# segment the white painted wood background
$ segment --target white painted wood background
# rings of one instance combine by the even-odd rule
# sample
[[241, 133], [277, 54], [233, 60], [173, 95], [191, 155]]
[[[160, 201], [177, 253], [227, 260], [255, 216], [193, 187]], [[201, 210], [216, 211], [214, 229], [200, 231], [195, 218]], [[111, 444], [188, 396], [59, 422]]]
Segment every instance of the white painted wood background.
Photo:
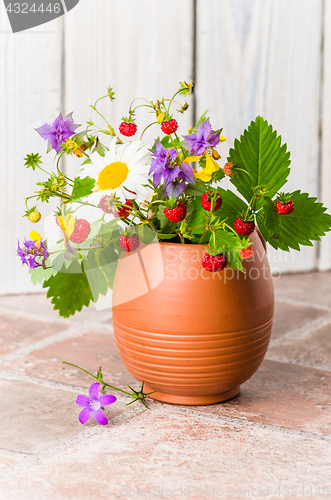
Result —
[[[27, 269], [21, 267], [15, 252], [18, 239], [29, 234], [32, 225], [21, 216], [24, 210], [23, 198], [33, 191], [38, 174], [24, 168], [24, 157], [28, 152], [44, 151], [45, 145], [33, 128], [52, 121], [62, 109], [63, 113], [74, 111], [75, 122], [80, 123], [93, 116], [89, 106], [112, 85], [118, 97], [107, 113], [112, 123], [117, 124], [133, 98], [139, 95], [152, 99], [173, 93], [179, 81], [195, 79], [195, 102], [197, 115], [208, 108], [213, 126], [223, 126], [228, 140], [222, 147], [221, 153], [224, 159], [234, 140], [257, 114], [262, 114], [282, 135], [291, 152], [292, 168], [288, 189], [300, 189], [318, 197], [331, 208], [331, 0], [152, 0], [80, 0], [78, 6], [61, 18], [41, 27], [18, 34], [11, 34], [3, 3], [0, 1], [0, 109], [1, 117], [0, 214], [1, 253], [0, 266], [0, 294], [32, 291]], [[331, 235], [320, 243], [289, 254], [270, 251], [271, 266], [282, 271], [331, 270]], [[183, 125], [187, 128], [193, 118], [194, 107], [192, 105]], [[41, 221], [35, 229], [44, 232]]]

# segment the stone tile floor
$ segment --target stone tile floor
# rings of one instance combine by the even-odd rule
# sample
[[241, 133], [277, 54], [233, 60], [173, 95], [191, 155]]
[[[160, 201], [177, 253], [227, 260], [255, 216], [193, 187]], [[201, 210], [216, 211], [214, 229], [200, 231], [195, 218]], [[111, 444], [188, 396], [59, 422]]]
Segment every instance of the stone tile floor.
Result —
[[43, 294], [0, 297], [0, 500], [36, 500], [142, 498], [286, 498], [323, 499], [331, 496], [331, 273], [311, 273], [298, 275], [286, 275], [275, 281], [276, 307], [274, 330], [266, 358], [259, 370], [242, 388], [241, 394], [230, 402], [202, 407], [189, 407], [169, 405], [149, 400], [150, 411], [139, 404], [126, 406], [127, 398], [118, 395], [118, 403], [107, 408], [108, 427], [99, 426], [92, 420], [83, 427], [78, 421], [79, 408], [75, 403], [77, 394], [86, 392], [92, 380], [85, 374], [71, 367], [62, 365], [60, 360], [67, 360], [94, 372], [101, 364], [107, 382], [124, 388], [127, 383], [139, 386], [125, 368], [118, 354], [112, 328], [110, 310], [97, 313], [92, 307], [70, 320], [60, 320]]

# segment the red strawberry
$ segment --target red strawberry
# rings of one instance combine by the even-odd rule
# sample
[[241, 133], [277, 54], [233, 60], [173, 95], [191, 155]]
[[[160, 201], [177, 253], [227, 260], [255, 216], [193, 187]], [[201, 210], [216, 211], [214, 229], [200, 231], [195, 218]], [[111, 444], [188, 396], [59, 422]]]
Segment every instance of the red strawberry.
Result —
[[185, 204], [181, 201], [177, 200], [177, 206], [171, 209], [169, 209], [165, 208], [163, 212], [167, 219], [171, 222], [176, 223], [182, 221], [185, 217], [187, 212], [187, 208]]
[[78, 219], [76, 223], [75, 228], [69, 239], [74, 243], [80, 244], [86, 240], [91, 230], [89, 222], [84, 219]]
[[254, 221], [243, 221], [242, 219], [238, 218], [234, 221], [234, 228], [238, 235], [249, 235], [253, 232], [255, 228], [255, 224]]
[[[121, 205], [116, 207], [113, 212], [115, 216], [115, 217], [124, 218], [128, 217], [131, 211], [131, 209], [126, 206]], [[133, 207], [133, 200], [129, 199], [126, 199], [124, 205], [129, 205], [127, 206]]]
[[229, 162], [224, 165], [223, 170], [225, 174], [226, 175], [230, 177], [232, 177], [234, 175], [231, 169], [232, 169], [233, 165], [233, 164]]
[[284, 215], [289, 214], [294, 211], [294, 204], [292, 200], [290, 200], [286, 203], [281, 203], [278, 199], [275, 206], [277, 212]]
[[214, 256], [211, 255], [207, 253], [203, 258], [202, 261], [202, 266], [207, 270], [211, 272], [216, 272], [224, 269], [227, 265], [227, 261], [222, 253], [218, 255]]
[[175, 132], [178, 128], [178, 124], [176, 120], [174, 119], [169, 120], [171, 121], [163, 122], [161, 125], [161, 129], [164, 133], [165, 134], [169, 135]]
[[253, 255], [254, 251], [253, 247], [251, 246], [247, 247], [247, 248], [240, 251], [240, 257], [243, 259], [247, 259], [251, 257]]
[[[99, 203], [100, 208], [106, 213], [112, 213], [116, 216], [114, 217], [126, 218], [129, 214], [131, 210], [128, 207], [121, 205], [116, 206], [113, 197], [108, 195], [104, 195], [101, 199]], [[130, 199], [126, 199], [124, 205], [128, 205], [132, 207], [133, 207], [133, 201]]]
[[119, 129], [120, 133], [125, 136], [130, 137], [134, 135], [137, 131], [137, 127], [136, 123], [130, 122], [131, 123], [127, 123], [124, 121], [120, 124]]
[[[207, 191], [209, 192], [204, 193], [201, 199], [201, 203], [203, 208], [206, 210], [211, 211], [211, 196], [208, 195], [212, 195], [212, 191]], [[222, 198], [220, 194], [218, 192], [217, 194], [215, 206], [213, 211], [215, 211], [219, 209], [221, 207], [222, 203]]]
[[137, 235], [138, 234], [134, 234], [130, 237], [129, 237], [122, 235], [119, 238], [119, 244], [122, 250], [127, 252], [131, 252], [138, 248], [140, 243], [139, 239]]
[[112, 197], [108, 195], [105, 195], [100, 199], [99, 206], [105, 213], [112, 213], [112, 207], [114, 202], [112, 201]]

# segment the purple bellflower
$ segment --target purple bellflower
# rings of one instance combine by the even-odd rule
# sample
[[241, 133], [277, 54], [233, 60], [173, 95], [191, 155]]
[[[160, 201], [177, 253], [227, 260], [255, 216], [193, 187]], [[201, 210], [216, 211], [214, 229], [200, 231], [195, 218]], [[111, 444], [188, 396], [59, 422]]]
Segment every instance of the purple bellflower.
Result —
[[196, 133], [191, 134], [184, 137], [188, 144], [191, 149], [191, 154], [197, 156], [203, 155], [208, 147], [215, 147], [219, 143], [220, 139], [220, 134], [212, 132], [211, 126], [208, 120], [206, 120], [199, 124], [198, 128]]
[[[25, 240], [21, 248], [18, 241], [17, 255], [21, 258], [22, 263], [27, 265], [33, 269], [39, 267], [45, 267], [45, 263], [49, 256], [46, 241], [41, 241], [37, 244], [34, 240]], [[42, 258], [42, 263], [37, 262], [37, 258]]]
[[109, 405], [115, 402], [118, 399], [114, 396], [109, 394], [103, 394], [99, 397], [99, 391], [100, 383], [96, 382], [91, 385], [89, 389], [89, 397], [84, 395], [78, 395], [77, 397], [76, 404], [80, 406], [84, 407], [79, 415], [79, 420], [83, 425], [89, 420], [92, 415], [97, 422], [102, 425], [108, 425], [108, 420], [101, 408]]
[[153, 182], [156, 187], [160, 185], [162, 178], [165, 186], [167, 195], [174, 198], [180, 196], [184, 191], [187, 183], [195, 184], [195, 180], [192, 168], [187, 163], [178, 164], [174, 161], [177, 157], [177, 153], [176, 148], [166, 149], [160, 142], [156, 141], [156, 149], [151, 151], [153, 156], [153, 157], [149, 174], [154, 173], [153, 178]]
[[65, 143], [66, 140], [74, 134], [79, 125], [75, 124], [72, 117], [72, 113], [70, 113], [63, 118], [61, 112], [52, 124], [46, 124], [36, 129], [36, 130], [42, 138], [49, 141], [49, 147], [53, 148], [58, 154], [62, 150], [61, 145]]

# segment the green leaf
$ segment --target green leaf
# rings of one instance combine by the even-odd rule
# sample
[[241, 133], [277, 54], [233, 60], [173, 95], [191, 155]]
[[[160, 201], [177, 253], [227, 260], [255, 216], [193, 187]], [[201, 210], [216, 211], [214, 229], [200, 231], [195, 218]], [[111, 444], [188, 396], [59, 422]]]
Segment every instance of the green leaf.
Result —
[[93, 191], [94, 186], [95, 184], [95, 180], [90, 177], [86, 177], [82, 179], [79, 177], [75, 177], [73, 189], [71, 197], [72, 197], [72, 200], [76, 200], [85, 196], [90, 195]]
[[87, 260], [84, 261], [84, 268], [88, 281], [89, 286], [93, 297], [93, 302], [98, 302], [99, 294], [106, 295], [108, 288], [108, 281], [103, 269], [99, 267], [98, 259], [97, 254], [97, 250], [93, 251], [88, 252]]
[[264, 220], [264, 225], [270, 234], [271, 234], [272, 238], [277, 237], [279, 229], [280, 219], [279, 215], [276, 210], [273, 202], [270, 197], [265, 197], [263, 200], [264, 204], [260, 216], [262, 216]]
[[176, 237], [177, 236], [176, 232], [175, 234], [168, 233], [170, 234], [166, 233], [157, 233], [158, 238], [161, 239], [172, 239]]
[[319, 241], [322, 236], [331, 229], [331, 216], [325, 212], [326, 208], [320, 203], [316, 202], [316, 198], [311, 197], [306, 193], [301, 193], [299, 190], [292, 193], [291, 197], [295, 207], [292, 213], [285, 215], [277, 214], [279, 221], [278, 235], [273, 235], [269, 228], [269, 222], [263, 217], [264, 213], [258, 212], [257, 219], [259, 228], [264, 239], [276, 249], [281, 249], [288, 252], [290, 248], [299, 250], [301, 245], [308, 246], [312, 246], [312, 241]]
[[97, 263], [102, 270], [103, 273], [106, 278], [108, 283], [108, 287], [112, 288], [114, 281], [117, 267], [119, 258], [119, 252], [115, 252], [115, 244], [113, 244], [100, 251], [99, 250], [95, 252], [95, 259]]
[[[42, 267], [38, 267], [34, 269], [31, 269], [30, 267], [29, 271], [31, 282], [35, 285], [44, 281], [48, 279], [52, 276], [56, 274], [57, 272], [56, 270], [50, 267], [50, 268], [45, 269]], [[47, 261], [45, 265], [48, 265]]]
[[286, 182], [290, 171], [289, 167], [290, 163], [290, 154], [287, 150], [287, 144], [281, 145], [281, 136], [277, 136], [277, 132], [273, 130], [272, 126], [259, 115], [244, 132], [240, 139], [235, 139], [234, 148], [230, 150], [228, 160], [241, 170], [237, 170], [231, 181], [248, 202], [252, 199], [254, 186], [267, 186], [269, 191], [277, 192]]
[[189, 184], [185, 189], [185, 194], [188, 196], [192, 196], [196, 197], [197, 196], [201, 196], [206, 192], [206, 188], [205, 184], [201, 181], [197, 180], [195, 185], [193, 184]]
[[234, 193], [229, 190], [225, 190], [218, 187], [217, 192], [221, 195], [222, 199], [222, 204], [220, 209], [215, 213], [219, 214], [220, 219], [222, 220], [226, 219], [226, 223], [232, 227], [234, 220], [238, 218], [241, 213], [247, 210], [247, 204]]
[[242, 264], [240, 260], [240, 251], [245, 247], [238, 236], [237, 238], [232, 232], [224, 230], [216, 230], [210, 237], [209, 243], [209, 247], [214, 255], [222, 253], [226, 257], [228, 266], [235, 269], [243, 270]]
[[52, 297], [52, 304], [54, 304], [54, 309], [59, 311], [60, 316], [67, 318], [71, 315], [74, 315], [76, 311], [81, 311], [84, 306], [88, 306], [91, 300], [93, 299], [85, 271], [82, 268], [78, 262], [73, 262], [67, 270], [63, 267], [63, 272], [59, 272], [55, 275], [51, 277], [43, 283], [43, 288], [48, 288], [47, 297]]

